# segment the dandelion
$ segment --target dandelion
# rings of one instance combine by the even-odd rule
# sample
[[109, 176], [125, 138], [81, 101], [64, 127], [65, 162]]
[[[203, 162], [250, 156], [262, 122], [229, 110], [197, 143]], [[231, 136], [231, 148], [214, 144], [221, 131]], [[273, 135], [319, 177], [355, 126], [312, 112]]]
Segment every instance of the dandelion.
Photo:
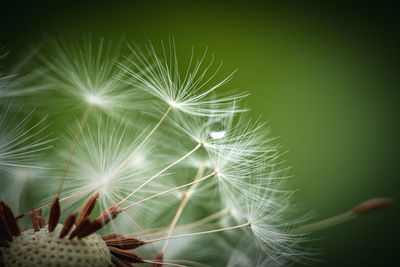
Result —
[[242, 94], [223, 96], [225, 97], [216, 97], [214, 93], [220, 87], [229, 81], [232, 77], [234, 72], [220, 82], [212, 83], [213, 79], [221, 68], [221, 64], [212, 73], [212, 68], [214, 61], [213, 56], [209, 63], [205, 63], [207, 52], [206, 50], [200, 59], [195, 60], [193, 51], [189, 62], [185, 70], [180, 72], [174, 41], [170, 41], [168, 48], [162, 43], [162, 52], [159, 56], [151, 43], [145, 47], [144, 52], [139, 52], [135, 49], [130, 47], [132, 55], [127, 58], [127, 62], [119, 64], [120, 68], [126, 72], [126, 82], [140, 89], [168, 105], [169, 109], [175, 109], [188, 114], [198, 116], [206, 116], [219, 115], [231, 111], [231, 107], [233, 102], [243, 99], [246, 95]]
[[44, 54], [40, 54], [40, 59], [44, 63], [48, 70], [44, 83], [48, 86], [47, 95], [40, 102], [47, 100], [44, 104], [46, 108], [50, 107], [50, 113], [69, 111], [67, 112], [81, 111], [78, 127], [71, 142], [69, 152], [66, 156], [66, 160], [63, 173], [61, 176], [61, 182], [58, 190], [57, 197], [60, 195], [62, 187], [67, 176], [73, 156], [83, 131], [91, 114], [95, 110], [103, 111], [110, 116], [120, 119], [121, 112], [128, 110], [132, 113], [140, 102], [140, 97], [135, 91], [119, 81], [121, 75], [119, 69], [114, 65], [120, 56], [119, 51], [120, 45], [105, 44], [103, 38], [94, 46], [90, 36], [85, 38], [81, 47], [77, 49], [78, 43], [70, 42], [63, 40], [58, 41], [52, 40], [48, 42], [51, 48]]
[[114, 64], [121, 58], [119, 53], [121, 44], [115, 44], [107, 43], [101, 38], [97, 44], [93, 42], [91, 37], [87, 36], [83, 42], [67, 40], [63, 39], [59, 40], [49, 40], [47, 50], [39, 55], [40, 60], [43, 62], [48, 70], [43, 81], [49, 89], [47, 94], [44, 99], [48, 101], [45, 105], [51, 108], [52, 113], [56, 111], [61, 112], [68, 110], [69, 112], [92, 109], [102, 110], [111, 115], [118, 116], [120, 112], [131, 110], [135, 110], [135, 105], [141, 104], [140, 97], [136, 91], [120, 82], [122, 72]]
[[[212, 63], [204, 64], [206, 55], [196, 62], [192, 57], [183, 75], [178, 71], [178, 62], [173, 42], [159, 56], [150, 43], [142, 53], [130, 48], [133, 55], [122, 60], [118, 50], [108, 50], [102, 40], [95, 46], [88, 42], [80, 49], [64, 41], [53, 43], [54, 52], [41, 57], [49, 70], [44, 82], [66, 98], [59, 99], [70, 112], [85, 107], [77, 129], [66, 124], [62, 132], [71, 132], [69, 137], [58, 138], [58, 152], [47, 159], [48, 168], [28, 188], [41, 195], [41, 202], [26, 209], [18, 217], [4, 201], [0, 201], [0, 263], [6, 266], [20, 265], [127, 266], [134, 264], [149, 264], [153, 267], [168, 266], [209, 266], [204, 264], [236, 266], [279, 266], [306, 259], [311, 253], [299, 245], [306, 242], [306, 233], [342, 222], [357, 215], [389, 205], [390, 201], [380, 199], [365, 203], [338, 217], [309, 225], [293, 215], [292, 191], [287, 188], [286, 182], [291, 176], [275, 139], [270, 137], [264, 123], [250, 120], [243, 112], [247, 109], [240, 105], [244, 95], [218, 96], [215, 91], [230, 79], [231, 75], [219, 82], [213, 83]], [[31, 130], [23, 131], [27, 123], [23, 121], [4, 143], [4, 151], [13, 151], [14, 158], [26, 160], [40, 152], [45, 140], [38, 141], [25, 137]], [[151, 110], [149, 104], [164, 103], [165, 107], [160, 116], [159, 106]], [[15, 146], [26, 142], [31, 144], [20, 152]], [[28, 220], [29, 230], [20, 230], [24, 218]], [[149, 101], [147, 105], [142, 104], [143, 99]], [[103, 111], [91, 114], [96, 109]]]

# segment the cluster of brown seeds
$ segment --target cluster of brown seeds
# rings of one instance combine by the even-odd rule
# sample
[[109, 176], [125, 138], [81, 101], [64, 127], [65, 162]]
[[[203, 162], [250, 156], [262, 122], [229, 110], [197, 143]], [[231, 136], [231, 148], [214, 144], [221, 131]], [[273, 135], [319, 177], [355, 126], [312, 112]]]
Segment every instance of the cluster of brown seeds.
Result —
[[49, 232], [47, 226], [37, 231], [30, 229], [24, 231], [18, 236], [13, 239], [8, 248], [2, 248], [2, 256], [1, 261], [4, 266], [102, 266], [106, 267], [111, 265], [111, 256], [110, 251], [100, 235], [94, 234], [82, 239], [75, 239], [71, 240], [67, 238], [59, 238], [59, 234], [63, 226], [60, 223], [53, 232]]
[[[85, 204], [79, 216], [75, 213], [68, 216], [64, 224], [59, 224], [60, 214], [60, 208], [58, 196], [52, 204], [47, 225], [40, 210], [34, 210], [16, 218], [10, 208], [4, 201], [0, 200], [0, 266], [11, 266], [111, 266], [130, 266], [134, 263], [142, 263], [146, 262], [132, 250], [147, 243], [134, 238], [129, 238], [117, 233], [108, 234], [102, 237], [95, 233], [117, 216], [121, 212], [115, 207], [110, 207], [94, 220], [90, 220], [89, 216], [95, 207], [99, 194], [95, 194]], [[21, 232], [18, 223], [18, 219], [28, 214], [31, 215], [33, 228]], [[162, 266], [162, 256], [155, 260], [161, 263], [152, 263], [154, 267]]]

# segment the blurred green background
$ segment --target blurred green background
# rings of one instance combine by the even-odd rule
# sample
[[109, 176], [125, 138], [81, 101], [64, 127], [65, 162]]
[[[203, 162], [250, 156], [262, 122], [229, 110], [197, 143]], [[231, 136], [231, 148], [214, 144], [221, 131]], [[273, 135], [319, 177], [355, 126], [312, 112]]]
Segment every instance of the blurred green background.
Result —
[[[253, 116], [268, 120], [274, 136], [279, 136], [292, 170], [294, 187], [300, 189], [294, 196], [300, 207], [315, 211], [315, 220], [338, 214], [371, 197], [384, 196], [400, 199], [399, 164], [399, 66], [399, 6], [385, 2], [344, 3], [320, 1], [281, 2], [277, 3], [236, 1], [222, 2], [172, 2], [168, 1], [156, 2], [112, 1], [113, 3], [94, 1], [77, 2], [67, 1], [3, 1], [0, 13], [0, 42], [17, 52], [31, 46], [37, 46], [46, 36], [55, 37], [72, 32], [77, 35], [88, 33], [116, 41], [123, 37], [140, 45], [150, 40], [155, 42], [174, 37], [179, 55], [188, 56], [192, 45], [201, 51], [206, 48], [224, 63], [221, 77], [235, 69], [239, 70], [227, 88], [251, 92], [247, 105], [252, 109]], [[400, 220], [398, 204], [393, 208], [378, 212], [334, 228], [316, 233], [310, 246], [321, 249], [317, 262], [311, 262], [311, 266], [394, 266], [397, 259]]]

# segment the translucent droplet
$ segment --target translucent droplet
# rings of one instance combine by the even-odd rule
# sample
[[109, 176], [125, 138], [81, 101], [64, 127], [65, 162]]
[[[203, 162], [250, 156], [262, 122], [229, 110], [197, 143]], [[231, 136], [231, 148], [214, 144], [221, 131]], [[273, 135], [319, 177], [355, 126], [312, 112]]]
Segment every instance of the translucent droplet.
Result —
[[209, 127], [209, 134], [211, 138], [216, 139], [221, 139], [226, 136], [226, 131], [225, 131], [223, 123], [220, 121], [214, 121], [216, 122], [212, 122]]

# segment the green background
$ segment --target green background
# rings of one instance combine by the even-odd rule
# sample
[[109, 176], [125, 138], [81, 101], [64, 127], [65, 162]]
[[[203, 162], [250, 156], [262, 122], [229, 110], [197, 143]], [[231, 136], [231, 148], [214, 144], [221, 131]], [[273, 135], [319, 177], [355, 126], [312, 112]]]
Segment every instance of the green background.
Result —
[[[201, 51], [207, 47], [216, 57], [217, 61], [224, 60], [222, 77], [235, 69], [239, 70], [227, 87], [251, 92], [247, 105], [252, 109], [253, 116], [268, 120], [274, 136], [279, 136], [292, 170], [294, 187], [299, 189], [294, 198], [301, 207], [315, 212], [315, 219], [320, 219], [340, 213], [371, 197], [384, 196], [399, 199], [399, 100], [399, 7], [382, 1], [353, 3], [299, 1], [274, 3], [266, 2], [159, 2], [138, 3], [130, 1], [108, 4], [96, 1], [80, 3], [56, 1], [32, 1], [28, 2], [6, 1], [0, 12], [0, 42], [17, 51], [36, 46], [47, 37], [61, 36], [71, 32], [77, 35], [88, 33], [116, 41], [123, 37], [140, 45], [150, 40], [155, 42], [174, 37], [179, 55], [188, 56], [192, 45]], [[399, 228], [399, 209], [397, 204], [394, 208], [368, 215], [340, 226], [314, 234], [315, 241], [309, 243], [311, 247], [322, 249], [317, 262], [310, 262], [312, 266], [391, 266], [397, 261]]]

